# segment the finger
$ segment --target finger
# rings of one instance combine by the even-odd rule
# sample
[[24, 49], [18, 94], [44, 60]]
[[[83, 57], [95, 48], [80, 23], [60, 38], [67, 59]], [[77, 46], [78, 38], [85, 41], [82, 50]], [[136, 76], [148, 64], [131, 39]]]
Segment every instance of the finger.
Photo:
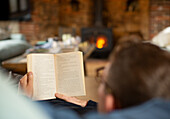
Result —
[[64, 100], [68, 102], [75, 103], [76, 101], [75, 102], [75, 97], [66, 96], [62, 94], [56, 93], [55, 95], [56, 97]]
[[22, 87], [26, 87], [27, 83], [27, 74], [25, 74], [20, 80], [20, 86]]
[[67, 96], [66, 96], [62, 94], [56, 93], [55, 95], [56, 97], [64, 100], [70, 102], [69, 98], [71, 97]]
[[87, 103], [87, 101], [77, 99], [76, 97], [72, 97], [63, 95], [58, 93], [55, 93], [55, 95], [56, 97], [64, 100], [71, 103], [79, 105], [83, 107], [85, 107]]
[[27, 75], [28, 79], [27, 77], [28, 81], [27, 79], [27, 85], [29, 86], [33, 86], [33, 73], [31, 72], [30, 71]]
[[63, 99], [63, 95], [58, 93], [55, 93], [55, 97], [62, 99]]

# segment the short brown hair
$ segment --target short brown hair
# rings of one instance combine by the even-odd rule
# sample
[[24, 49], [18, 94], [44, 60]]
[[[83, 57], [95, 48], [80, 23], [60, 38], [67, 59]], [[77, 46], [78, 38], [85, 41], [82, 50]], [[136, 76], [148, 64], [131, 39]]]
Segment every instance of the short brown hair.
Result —
[[135, 42], [128, 41], [128, 42], [123, 43], [119, 48], [114, 50], [114, 51], [111, 55], [110, 62], [111, 60], [111, 66], [108, 75], [107, 80], [109, 85], [112, 89], [114, 93], [114, 97], [120, 102], [122, 108], [128, 107], [140, 104], [150, 99], [155, 98], [159, 98], [170, 99], [170, 93], [169, 95], [170, 87], [170, 53], [161, 49], [158, 47], [149, 43]]

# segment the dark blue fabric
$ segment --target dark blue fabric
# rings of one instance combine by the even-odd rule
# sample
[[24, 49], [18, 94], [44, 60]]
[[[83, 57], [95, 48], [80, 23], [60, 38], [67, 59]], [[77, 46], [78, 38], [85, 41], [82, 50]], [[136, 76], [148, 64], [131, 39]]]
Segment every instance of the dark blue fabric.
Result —
[[55, 99], [51, 99], [49, 100], [37, 101], [42, 104], [47, 104], [53, 107], [53, 108], [57, 108], [60, 107], [60, 109], [70, 109], [75, 111], [79, 114], [82, 115], [90, 111], [97, 111], [97, 103], [93, 101], [90, 100], [90, 102], [89, 100], [86, 106], [87, 107], [82, 107], [78, 105], [64, 101], [64, 100], [57, 98]]
[[80, 118], [89, 119], [170, 119], [170, 101], [166, 101], [161, 99], [153, 99], [149, 101], [138, 106], [130, 107], [131, 108], [122, 109], [112, 112], [108, 114], [100, 114], [96, 112], [90, 113], [91, 112], [84, 114], [86, 115], [81, 116], [79, 115], [75, 112], [69, 109], [65, 109], [55, 108], [52, 109], [52, 113], [50, 113], [53, 119], [82, 119]]
[[90, 119], [170, 119], [170, 103], [169, 101], [165, 101], [161, 99], [153, 99], [149, 101], [138, 106], [130, 107], [132, 108], [121, 109], [110, 113], [105, 115], [95, 114], [96, 113], [90, 114], [85, 115], [85, 118]]

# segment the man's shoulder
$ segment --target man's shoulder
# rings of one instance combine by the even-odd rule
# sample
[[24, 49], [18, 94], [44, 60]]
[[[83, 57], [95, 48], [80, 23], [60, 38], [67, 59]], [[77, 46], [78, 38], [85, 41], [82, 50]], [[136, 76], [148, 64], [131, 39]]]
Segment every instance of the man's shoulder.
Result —
[[131, 118], [136, 119], [169, 119], [170, 115], [170, 101], [166, 101], [161, 99], [153, 99], [151, 100], [150, 100], [140, 105], [128, 108], [115, 111], [109, 114], [102, 115], [94, 113], [90, 114], [87, 114], [86, 117], [88, 119], [107, 119], [105, 118], [110, 119], [127, 119]]

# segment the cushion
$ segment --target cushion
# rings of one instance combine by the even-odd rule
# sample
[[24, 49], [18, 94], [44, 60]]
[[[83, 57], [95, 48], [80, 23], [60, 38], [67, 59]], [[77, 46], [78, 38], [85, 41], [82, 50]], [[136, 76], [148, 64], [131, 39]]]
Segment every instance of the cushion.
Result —
[[31, 45], [26, 42], [24, 36], [21, 34], [12, 34], [11, 37], [13, 39], [5, 40], [1, 40], [0, 43], [0, 61], [3, 61], [13, 57], [21, 54], [25, 52], [25, 50], [31, 47]]

